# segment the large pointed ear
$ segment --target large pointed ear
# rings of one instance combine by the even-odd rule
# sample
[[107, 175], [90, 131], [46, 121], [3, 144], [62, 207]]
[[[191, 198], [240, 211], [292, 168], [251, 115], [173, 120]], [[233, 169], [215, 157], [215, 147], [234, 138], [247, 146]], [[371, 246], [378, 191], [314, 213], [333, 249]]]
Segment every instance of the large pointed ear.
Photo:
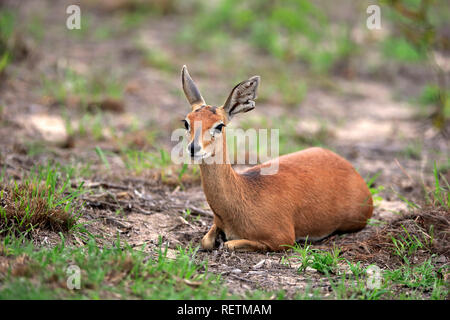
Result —
[[182, 84], [183, 90], [187, 99], [191, 105], [193, 111], [201, 106], [205, 105], [205, 102], [193, 80], [192, 79], [189, 74], [186, 66], [184, 65], [182, 69]]
[[229, 120], [237, 113], [244, 113], [253, 110], [255, 107], [255, 100], [257, 96], [257, 90], [260, 80], [260, 76], [254, 76], [249, 79], [240, 83], [234, 87], [229, 96], [223, 107], [227, 115]]

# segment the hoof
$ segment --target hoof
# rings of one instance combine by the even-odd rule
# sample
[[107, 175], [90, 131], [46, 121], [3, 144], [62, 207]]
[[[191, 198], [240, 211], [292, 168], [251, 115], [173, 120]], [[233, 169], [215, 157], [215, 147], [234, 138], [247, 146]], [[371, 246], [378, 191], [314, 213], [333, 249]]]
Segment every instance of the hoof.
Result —
[[212, 250], [214, 247], [214, 241], [211, 240], [211, 239], [204, 237], [201, 241], [201, 245], [202, 249], [207, 250]]

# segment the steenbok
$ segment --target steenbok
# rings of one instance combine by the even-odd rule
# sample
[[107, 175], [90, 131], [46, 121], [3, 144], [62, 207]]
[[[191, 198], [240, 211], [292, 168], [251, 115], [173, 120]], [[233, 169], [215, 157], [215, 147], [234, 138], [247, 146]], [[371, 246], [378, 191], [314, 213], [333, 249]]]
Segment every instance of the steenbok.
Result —
[[[311, 148], [282, 156], [265, 163], [250, 168], [240, 174], [234, 171], [228, 160], [225, 128], [235, 114], [249, 112], [255, 108], [256, 93], [260, 80], [258, 75], [235, 85], [223, 106], [217, 107], [207, 105], [188, 72], [186, 66], [182, 68], [182, 84], [184, 92], [192, 108], [184, 120], [189, 139], [188, 150], [191, 158], [200, 161], [202, 185], [207, 200], [214, 214], [214, 222], [210, 230], [202, 239], [202, 248], [212, 250], [219, 232], [223, 231], [227, 240], [224, 245], [228, 250], [251, 251], [281, 250], [301, 239], [319, 240], [335, 232], [353, 232], [364, 228], [373, 211], [373, 204], [371, 194], [363, 179], [348, 161], [331, 151], [321, 148]], [[278, 170], [276, 174], [267, 175], [261, 174], [261, 168], [270, 166], [272, 161], [278, 161]], [[219, 150], [224, 160], [212, 163], [205, 160], [216, 155]]]

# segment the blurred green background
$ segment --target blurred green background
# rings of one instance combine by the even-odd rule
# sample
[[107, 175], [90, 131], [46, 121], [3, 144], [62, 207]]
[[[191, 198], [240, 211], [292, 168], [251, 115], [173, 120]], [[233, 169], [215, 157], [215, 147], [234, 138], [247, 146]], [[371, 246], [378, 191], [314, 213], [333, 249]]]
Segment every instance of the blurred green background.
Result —
[[[168, 163], [171, 145], [169, 132], [178, 127], [188, 108], [180, 87], [179, 73], [182, 65], [187, 64], [208, 103], [218, 105], [223, 103], [234, 84], [255, 74], [262, 75], [256, 112], [237, 118], [236, 123], [244, 128], [269, 127], [281, 129], [280, 153], [286, 153], [313, 145], [322, 145], [350, 154], [349, 146], [370, 143], [380, 149], [390, 140], [397, 142], [394, 154], [418, 160], [425, 151], [433, 149], [432, 157], [445, 158], [447, 150], [442, 150], [441, 142], [428, 144], [416, 129], [422, 125], [432, 130], [431, 136], [446, 131], [450, 110], [448, 81], [449, 69], [449, 6], [447, 1], [408, 0], [364, 1], [309, 1], [305, 0], [257, 1], [218, 0], [214, 1], [144, 0], [86, 0], [82, 1], [2, 1], [0, 17], [0, 33], [1, 113], [4, 119], [27, 114], [45, 114], [55, 116], [63, 123], [63, 139], [51, 137], [58, 147], [80, 148], [80, 154], [89, 148], [92, 155], [94, 145], [105, 151], [103, 160], [116, 156], [121, 167], [132, 168], [140, 172], [146, 168]], [[41, 155], [49, 145], [27, 134], [19, 143], [28, 155]], [[77, 3], [81, 9], [81, 30], [66, 29], [66, 7]], [[365, 24], [370, 15], [366, 10], [373, 3], [381, 8], [381, 29], [369, 30]], [[407, 112], [410, 126], [397, 130], [398, 115]]]

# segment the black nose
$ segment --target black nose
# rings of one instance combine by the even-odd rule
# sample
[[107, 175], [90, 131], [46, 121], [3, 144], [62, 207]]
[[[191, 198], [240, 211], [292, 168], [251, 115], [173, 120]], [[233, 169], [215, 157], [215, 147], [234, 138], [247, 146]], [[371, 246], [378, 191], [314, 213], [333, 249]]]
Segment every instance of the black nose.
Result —
[[192, 158], [195, 154], [196, 153], [201, 149], [199, 145], [194, 143], [195, 142], [193, 142], [189, 144], [188, 149], [190, 152]]

